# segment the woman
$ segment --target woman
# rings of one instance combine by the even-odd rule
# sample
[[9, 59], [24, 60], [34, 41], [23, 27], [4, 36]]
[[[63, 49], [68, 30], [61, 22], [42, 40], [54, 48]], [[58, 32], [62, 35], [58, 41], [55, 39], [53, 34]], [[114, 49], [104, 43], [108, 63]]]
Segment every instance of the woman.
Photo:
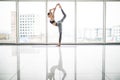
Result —
[[[48, 16], [50, 19], [50, 23], [55, 26], [58, 26], [59, 34], [59, 41], [58, 46], [62, 45], [61, 44], [62, 34], [62, 23], [66, 17], [66, 15], [63, 10], [60, 4], [58, 3], [55, 7], [55, 8], [49, 10]], [[64, 15], [62, 19], [56, 22], [54, 18], [54, 14], [57, 6], [59, 6], [59, 8], [60, 8], [63, 15]], [[52, 13], [52, 11], [53, 11], [53, 12]]]

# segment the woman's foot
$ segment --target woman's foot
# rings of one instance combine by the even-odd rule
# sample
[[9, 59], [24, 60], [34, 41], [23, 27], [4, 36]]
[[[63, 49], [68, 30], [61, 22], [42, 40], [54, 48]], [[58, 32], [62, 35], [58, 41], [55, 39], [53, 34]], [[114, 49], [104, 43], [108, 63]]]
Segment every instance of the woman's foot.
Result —
[[62, 8], [60, 4], [61, 3], [56, 4], [59, 5], [59, 8]]
[[58, 43], [57, 46], [60, 47], [61, 45], [61, 43]]

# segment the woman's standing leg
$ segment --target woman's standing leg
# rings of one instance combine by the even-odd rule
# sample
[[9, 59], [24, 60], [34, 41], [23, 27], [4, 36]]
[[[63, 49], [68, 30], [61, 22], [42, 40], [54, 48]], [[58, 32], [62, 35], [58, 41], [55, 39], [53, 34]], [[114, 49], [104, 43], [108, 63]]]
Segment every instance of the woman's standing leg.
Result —
[[62, 8], [61, 7], [61, 11], [63, 15], [63, 17], [59, 22], [58, 20], [57, 24], [59, 31], [59, 41], [58, 46], [62, 45], [61, 44], [62, 36], [62, 23], [66, 17], [66, 15]]
[[58, 46], [62, 45], [61, 44], [62, 36], [62, 25], [61, 21], [58, 21], [57, 26], [58, 26], [59, 34], [59, 41]]
[[58, 46], [62, 45], [61, 44], [62, 36], [62, 32], [59, 32], [59, 42]]

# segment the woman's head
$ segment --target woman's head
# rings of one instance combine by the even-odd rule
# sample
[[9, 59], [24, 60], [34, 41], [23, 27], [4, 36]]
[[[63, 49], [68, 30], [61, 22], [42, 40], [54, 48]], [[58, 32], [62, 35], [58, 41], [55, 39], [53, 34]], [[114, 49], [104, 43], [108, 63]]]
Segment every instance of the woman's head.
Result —
[[48, 14], [49, 19], [50, 18], [52, 17], [52, 13], [50, 11]]

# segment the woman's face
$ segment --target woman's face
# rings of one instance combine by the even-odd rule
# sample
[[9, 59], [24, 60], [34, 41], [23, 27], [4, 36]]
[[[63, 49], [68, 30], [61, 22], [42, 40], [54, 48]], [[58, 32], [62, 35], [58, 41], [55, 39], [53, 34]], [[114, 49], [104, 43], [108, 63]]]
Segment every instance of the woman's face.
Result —
[[52, 17], [52, 13], [50, 12], [48, 16], [50, 19]]

